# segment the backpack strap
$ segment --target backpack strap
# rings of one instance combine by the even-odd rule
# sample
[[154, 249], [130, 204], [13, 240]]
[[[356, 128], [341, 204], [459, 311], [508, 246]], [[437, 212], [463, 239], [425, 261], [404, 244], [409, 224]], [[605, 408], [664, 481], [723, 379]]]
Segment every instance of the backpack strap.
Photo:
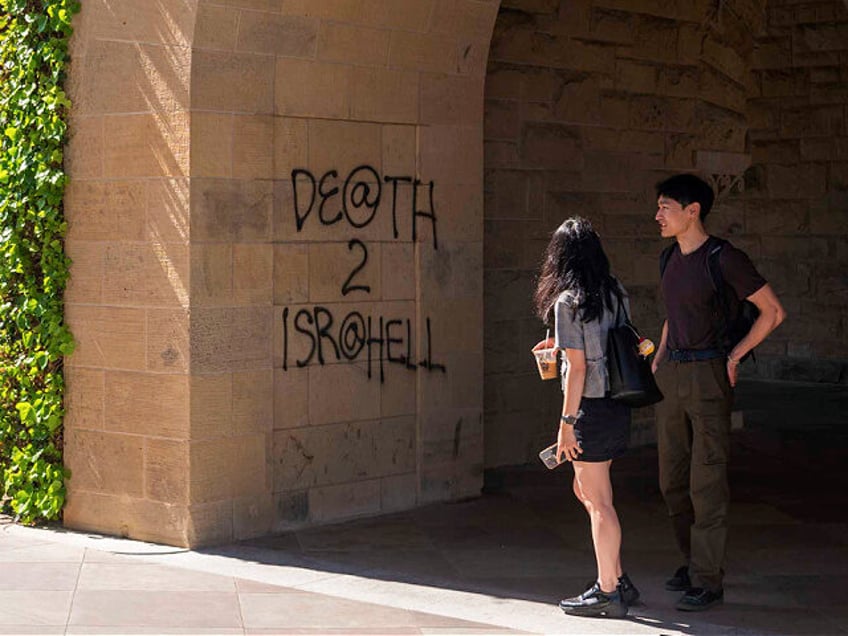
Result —
[[660, 255], [659, 263], [660, 273], [660, 279], [662, 280], [663, 275], [674, 249], [677, 245], [676, 241], [663, 249]]

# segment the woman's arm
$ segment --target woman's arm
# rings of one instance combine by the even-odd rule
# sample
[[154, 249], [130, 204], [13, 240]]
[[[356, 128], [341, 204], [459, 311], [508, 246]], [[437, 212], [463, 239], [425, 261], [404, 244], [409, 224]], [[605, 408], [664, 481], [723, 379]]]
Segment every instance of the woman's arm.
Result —
[[[567, 368], [565, 376], [563, 404], [561, 416], [578, 416], [586, 376], [586, 363], [585, 352], [580, 349], [565, 348], [564, 353], [567, 363]], [[582, 452], [574, 432], [574, 425], [566, 423], [561, 417], [559, 427], [557, 457], [564, 457], [569, 461], [577, 459]]]

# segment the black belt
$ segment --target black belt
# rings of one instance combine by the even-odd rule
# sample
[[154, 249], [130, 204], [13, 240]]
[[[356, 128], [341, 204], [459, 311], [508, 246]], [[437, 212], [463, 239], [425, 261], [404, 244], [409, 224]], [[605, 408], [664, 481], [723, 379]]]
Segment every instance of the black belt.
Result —
[[726, 355], [724, 351], [717, 349], [673, 349], [668, 351], [668, 358], [673, 361], [684, 362], [701, 361], [724, 357]]

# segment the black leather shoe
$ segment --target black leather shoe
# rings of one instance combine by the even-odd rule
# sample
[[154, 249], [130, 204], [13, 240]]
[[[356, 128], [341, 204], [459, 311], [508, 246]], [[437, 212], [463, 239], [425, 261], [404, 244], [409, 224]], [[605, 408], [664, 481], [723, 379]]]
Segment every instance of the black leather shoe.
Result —
[[670, 579], [667, 580], [665, 584], [665, 589], [669, 591], [687, 591], [692, 587], [688, 571], [688, 566], [681, 566]]
[[579, 596], [564, 600], [559, 603], [560, 607], [566, 614], [587, 617], [599, 617], [620, 618], [626, 616], [628, 609], [622, 597], [619, 585], [613, 593], [606, 593], [600, 590], [599, 584], [595, 584], [590, 590]]
[[676, 604], [676, 609], [683, 611], [701, 611], [723, 602], [723, 589], [715, 591], [702, 588], [692, 588], [686, 592]]

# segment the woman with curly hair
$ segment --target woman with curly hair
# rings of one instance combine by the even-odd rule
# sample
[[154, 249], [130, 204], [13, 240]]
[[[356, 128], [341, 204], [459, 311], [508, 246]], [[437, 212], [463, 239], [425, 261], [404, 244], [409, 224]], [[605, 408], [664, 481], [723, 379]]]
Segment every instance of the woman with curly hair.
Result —
[[560, 601], [560, 607], [569, 615], [623, 617], [640, 594], [622, 569], [620, 557], [621, 529], [613, 502], [610, 468], [613, 460], [623, 455], [628, 445], [631, 416], [629, 407], [614, 401], [608, 396], [609, 382], [606, 359], [607, 331], [622, 322], [629, 313], [629, 301], [625, 290], [610, 272], [610, 265], [599, 238], [588, 219], [573, 217], [564, 221], [553, 234], [545, 253], [534, 297], [536, 314], [549, 326], [553, 326], [555, 337], [539, 342], [533, 350], [554, 347], [563, 352], [562, 373], [563, 402], [557, 437], [557, 459], [572, 462], [574, 470], [573, 491], [588, 512], [597, 566], [597, 579], [583, 594]]

